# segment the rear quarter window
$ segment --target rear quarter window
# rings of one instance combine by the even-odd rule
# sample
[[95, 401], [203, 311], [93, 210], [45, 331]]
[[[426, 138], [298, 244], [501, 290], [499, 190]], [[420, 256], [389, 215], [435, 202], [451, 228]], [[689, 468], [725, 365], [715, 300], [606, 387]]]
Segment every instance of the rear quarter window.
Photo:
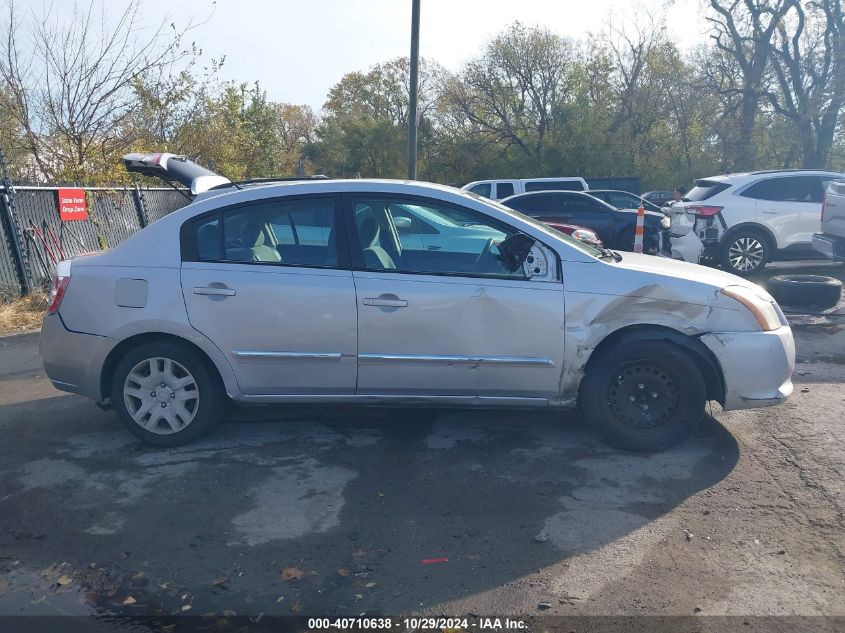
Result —
[[693, 188], [686, 194], [685, 199], [694, 202], [706, 200], [727, 189], [731, 186], [727, 183], [718, 181], [696, 180]]

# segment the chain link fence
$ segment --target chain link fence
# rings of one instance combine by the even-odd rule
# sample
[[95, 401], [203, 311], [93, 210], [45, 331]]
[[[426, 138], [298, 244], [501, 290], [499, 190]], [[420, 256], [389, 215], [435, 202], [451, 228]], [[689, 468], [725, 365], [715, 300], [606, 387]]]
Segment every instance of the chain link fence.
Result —
[[165, 188], [84, 188], [88, 217], [84, 220], [62, 221], [60, 217], [58, 198], [59, 187], [34, 187], [22, 186], [8, 189], [0, 188], [0, 302], [46, 286], [56, 262], [84, 253], [116, 246], [149, 224], [188, 204], [189, 200], [182, 192]]

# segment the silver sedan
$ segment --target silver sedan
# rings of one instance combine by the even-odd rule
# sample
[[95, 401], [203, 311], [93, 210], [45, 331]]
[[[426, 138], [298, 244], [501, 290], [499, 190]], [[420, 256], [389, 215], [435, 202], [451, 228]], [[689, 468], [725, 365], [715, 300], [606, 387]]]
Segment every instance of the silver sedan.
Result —
[[45, 370], [56, 387], [113, 407], [126, 427], [141, 439], [158, 446], [182, 445], [210, 429], [222, 414], [226, 399], [239, 403], [327, 403], [499, 407], [580, 407], [598, 432], [612, 444], [632, 450], [661, 450], [685, 438], [702, 418], [706, 401], [717, 400], [727, 410], [782, 403], [791, 393], [795, 350], [791, 331], [774, 299], [749, 281], [713, 269], [657, 257], [595, 249], [494, 202], [448, 186], [387, 180], [312, 180], [232, 185], [177, 156], [134, 157], [138, 172], [160, 170], [192, 187], [197, 197], [192, 204], [157, 221], [112, 250], [59, 264], [40, 345]]

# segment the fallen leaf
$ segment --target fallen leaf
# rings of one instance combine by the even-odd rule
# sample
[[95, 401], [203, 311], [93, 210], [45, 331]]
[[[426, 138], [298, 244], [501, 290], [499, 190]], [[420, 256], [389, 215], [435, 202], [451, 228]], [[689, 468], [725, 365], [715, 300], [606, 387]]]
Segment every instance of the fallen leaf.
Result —
[[371, 588], [376, 586], [376, 583], [374, 582], [370, 582], [365, 584], [365, 588]]
[[137, 602], [135, 598], [134, 597], [130, 595], [123, 602], [124, 605], [131, 605], [136, 603]]
[[183, 605], [180, 610], [184, 612], [192, 609], [192, 606], [188, 604], [189, 605]]
[[337, 574], [343, 577], [345, 577], [349, 576], [350, 572], [350, 570], [345, 568], [341, 568], [337, 570]]
[[284, 595], [280, 596], [276, 599], [276, 603], [280, 603], [284, 601], [285, 599]]
[[66, 575], [63, 575], [58, 578], [57, 583], [62, 586], [68, 585], [72, 582], [72, 578], [71, 577]]
[[282, 569], [281, 576], [281, 581], [288, 582], [300, 579], [305, 576], [305, 572], [295, 567], [286, 567]]
[[218, 587], [224, 585], [229, 580], [229, 576], [225, 576], [223, 577], [218, 577], [213, 580], [212, 583], [213, 586]]
[[303, 606], [299, 600], [296, 600], [291, 606], [291, 610], [292, 612], [297, 613], [301, 612], [303, 608]]

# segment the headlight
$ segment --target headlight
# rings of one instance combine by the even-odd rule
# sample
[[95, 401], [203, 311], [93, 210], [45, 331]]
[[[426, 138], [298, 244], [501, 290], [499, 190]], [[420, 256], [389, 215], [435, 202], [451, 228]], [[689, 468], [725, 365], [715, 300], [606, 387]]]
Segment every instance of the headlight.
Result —
[[778, 329], [782, 324], [776, 308], [774, 304], [766, 295], [762, 294], [762, 289], [759, 293], [753, 289], [742, 286], [729, 286], [721, 289], [721, 293], [742, 303], [754, 316], [763, 331], [770, 331]]
[[669, 229], [671, 225], [671, 221], [669, 217], [668, 216], [664, 216], [660, 221], [661, 227], [664, 229]]

